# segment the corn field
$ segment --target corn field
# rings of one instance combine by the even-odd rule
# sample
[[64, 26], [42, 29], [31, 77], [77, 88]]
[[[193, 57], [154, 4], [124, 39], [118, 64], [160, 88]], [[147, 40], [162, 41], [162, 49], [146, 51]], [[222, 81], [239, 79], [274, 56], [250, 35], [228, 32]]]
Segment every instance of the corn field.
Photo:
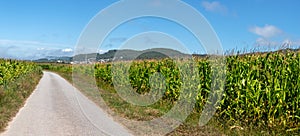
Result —
[[[285, 131], [300, 131], [300, 53], [290, 51], [284, 53], [280, 52], [260, 54], [255, 54], [228, 56], [226, 58], [226, 81], [224, 93], [217, 110], [216, 116], [224, 120], [228, 123], [233, 124], [246, 125], [251, 124], [258, 127], [263, 126], [270, 128], [279, 128]], [[156, 60], [134, 61], [128, 70], [130, 83], [137, 93], [142, 94], [149, 92], [151, 89], [150, 78], [154, 73], [159, 72], [164, 76], [166, 90], [163, 95], [163, 99], [167, 99], [173, 101], [180, 99], [180, 88], [185, 84], [182, 80], [185, 76], [180, 71], [177, 65], [182, 65], [186, 65], [184, 61], [177, 64], [171, 59], [166, 59], [162, 60]], [[211, 85], [212, 81], [211, 77], [212, 69], [207, 58], [198, 58], [196, 62], [199, 72], [197, 78], [191, 80], [197, 80], [201, 84], [195, 85], [190, 85], [190, 88], [197, 88], [196, 106], [195, 107], [196, 111], [201, 112], [208, 99], [208, 95], [211, 89]], [[129, 78], [119, 75], [112, 74], [112, 64], [120, 70], [126, 71], [126, 62], [117, 62], [116, 64], [108, 63], [95, 65], [95, 75], [97, 79], [105, 82], [110, 85], [113, 85], [113, 80], [117, 78]], [[121, 84], [122, 82], [117, 82]]]
[[0, 85], [7, 85], [7, 83], [11, 82], [18, 78], [27, 74], [31, 72], [37, 71], [38, 67], [38, 66], [33, 63], [27, 62], [18, 61], [14, 60], [5, 60], [1, 59], [0, 62]]

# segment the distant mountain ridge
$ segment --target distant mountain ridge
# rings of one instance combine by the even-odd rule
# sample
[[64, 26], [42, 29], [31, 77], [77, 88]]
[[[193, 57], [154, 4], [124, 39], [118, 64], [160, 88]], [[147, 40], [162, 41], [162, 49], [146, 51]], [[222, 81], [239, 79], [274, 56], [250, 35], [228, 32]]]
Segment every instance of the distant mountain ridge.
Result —
[[96, 62], [94, 61], [100, 62], [104, 61], [121, 60], [127, 60], [140, 59], [138, 60], [147, 59], [161, 59], [171, 57], [182, 57], [189, 56], [189, 54], [186, 54], [176, 50], [163, 48], [155, 48], [151, 49], [143, 50], [141, 51], [128, 49], [118, 50], [109, 50], [109, 51], [102, 54], [97, 53], [83, 54], [79, 54], [72, 57], [51, 57], [35, 60], [35, 62], [56, 62], [69, 63], [73, 61], [81, 62], [86, 61], [91, 61]]
[[[129, 49], [118, 50], [114, 49], [115, 50], [110, 50], [102, 54], [97, 53], [83, 54], [76, 55], [72, 57], [61, 57], [49, 56], [49, 57], [36, 60], [33, 62], [50, 62], [69, 63], [74, 61], [81, 62], [106, 62], [116, 60], [131, 60], [136, 59], [140, 60], [147, 59], [161, 59], [171, 57], [185, 57], [190, 56], [190, 54], [186, 54], [176, 50], [163, 48], [152, 48], [154, 49], [149, 49], [140, 51]], [[300, 48], [298, 49], [292, 49], [286, 48], [288, 49], [282, 49], [275, 51], [268, 51], [271, 52], [279, 52], [284, 53], [289, 51], [296, 52], [300, 52]], [[251, 53], [241, 53], [237, 55], [258, 54], [260, 54], [269, 53], [267, 52], [255, 52]], [[201, 57], [206, 57], [209, 55], [205, 54], [192, 54], [192, 56]]]

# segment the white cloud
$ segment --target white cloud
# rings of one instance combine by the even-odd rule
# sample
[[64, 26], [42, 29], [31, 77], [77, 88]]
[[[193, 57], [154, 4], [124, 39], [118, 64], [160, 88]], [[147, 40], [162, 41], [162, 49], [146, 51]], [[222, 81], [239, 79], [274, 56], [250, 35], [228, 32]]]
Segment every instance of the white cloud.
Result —
[[62, 52], [73, 52], [73, 49], [69, 48], [65, 48], [67, 49], [62, 49]]
[[290, 39], [285, 39], [282, 43], [282, 45], [289, 46], [293, 44], [293, 41], [289, 40]]
[[0, 46], [11, 45], [26, 45], [33, 46], [37, 46], [41, 47], [39, 46], [55, 47], [64, 47], [68, 45], [53, 43], [43, 43], [36, 41], [22, 41], [10, 40], [6, 40], [0, 39]]
[[300, 45], [300, 40], [294, 40], [286, 39], [282, 42], [282, 46], [287, 47], [294, 47], [292, 46], [299, 47]]
[[271, 25], [266, 25], [263, 27], [257, 27], [259, 26], [251, 27], [249, 30], [249, 31], [264, 38], [271, 38], [279, 35], [283, 33], [284, 32], [275, 26]]
[[25, 59], [30, 59], [28, 60], [43, 58], [43, 57], [52, 56], [69, 56], [73, 55], [73, 51], [70, 47], [70, 45], [59, 44], [53, 43], [44, 43], [36, 41], [22, 41], [10, 40], [6, 40], [0, 39], [0, 57], [3, 58]]
[[271, 40], [264, 38], [261, 37], [256, 40], [256, 45], [259, 46], [268, 46], [272, 47], [270, 46], [281, 48], [291, 48], [296, 47], [296, 48], [300, 46], [300, 40], [296, 41], [298, 40], [295, 40], [285, 39], [281, 41], [277, 41]]
[[300, 39], [290, 39], [290, 38], [285, 36], [283, 31], [275, 26], [273, 25], [266, 25], [262, 27], [260, 27], [256, 26], [249, 29], [249, 31], [259, 36], [256, 41], [255, 44], [257, 46], [267, 46], [276, 48], [276, 47], [280, 49], [281, 48], [299, 48], [300, 46]]
[[214, 12], [225, 13], [229, 12], [228, 11], [227, 7], [221, 4], [220, 2], [214, 1], [213, 2], [203, 1], [201, 4], [203, 8], [207, 11]]
[[97, 53], [102, 54], [108, 51], [109, 50], [103, 50], [99, 49], [97, 52]]
[[37, 48], [37, 50], [45, 50], [45, 48], [41, 47], [43, 48]]
[[259, 37], [256, 41], [256, 45], [261, 46], [278, 46], [278, 42], [272, 41], [265, 38], [260, 37], [260, 39]]

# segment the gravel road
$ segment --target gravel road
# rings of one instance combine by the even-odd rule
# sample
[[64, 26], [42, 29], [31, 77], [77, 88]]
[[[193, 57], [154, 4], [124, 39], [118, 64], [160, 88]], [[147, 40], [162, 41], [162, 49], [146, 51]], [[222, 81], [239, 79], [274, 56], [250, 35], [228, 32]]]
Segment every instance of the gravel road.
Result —
[[[113, 121], [113, 119], [109, 116], [75, 88], [68, 82], [57, 74], [49, 72], [44, 72], [44, 74], [36, 89], [26, 102], [25, 106], [21, 109], [17, 115], [9, 125], [6, 131], [0, 135], [3, 136], [71, 136], [75, 136], [106, 135], [120, 136], [131, 135], [129, 131], [119, 124]], [[87, 118], [86, 114], [93, 115], [92, 121], [96, 119], [98, 123], [91, 122], [91, 118]], [[92, 109], [83, 112], [80, 107], [84, 105], [86, 109]], [[80, 101], [80, 106], [78, 102], [78, 101]]]

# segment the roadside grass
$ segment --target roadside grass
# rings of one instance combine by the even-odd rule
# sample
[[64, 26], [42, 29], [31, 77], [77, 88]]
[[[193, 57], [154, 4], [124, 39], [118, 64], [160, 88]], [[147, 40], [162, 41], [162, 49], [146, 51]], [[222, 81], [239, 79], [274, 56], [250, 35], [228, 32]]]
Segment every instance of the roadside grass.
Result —
[[0, 86], [0, 132], [3, 132], [7, 126], [9, 121], [16, 115], [19, 110], [24, 104], [27, 98], [31, 95], [42, 76], [42, 74], [41, 70], [38, 72], [32, 72], [17, 79], [12, 82], [11, 82], [4, 86]]

